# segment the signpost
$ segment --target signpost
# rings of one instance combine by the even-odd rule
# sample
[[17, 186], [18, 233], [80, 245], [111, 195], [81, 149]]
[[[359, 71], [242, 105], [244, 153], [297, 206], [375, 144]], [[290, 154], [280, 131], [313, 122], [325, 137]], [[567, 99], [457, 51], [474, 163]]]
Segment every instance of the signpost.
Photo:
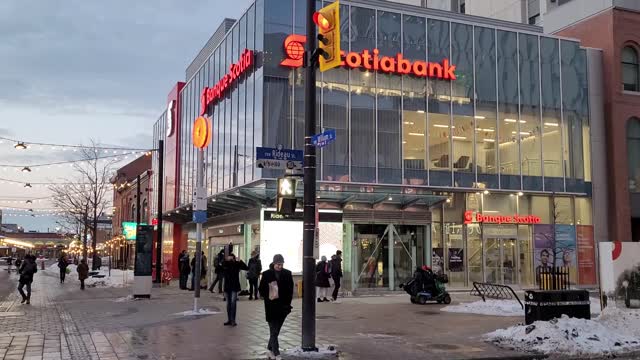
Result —
[[332, 142], [336, 139], [336, 130], [334, 129], [329, 129], [319, 134], [314, 135], [312, 139], [312, 142], [315, 146], [320, 148], [324, 147]]
[[137, 226], [136, 238], [134, 271], [133, 298], [150, 298], [152, 283], [152, 263], [153, 241], [153, 227], [149, 225], [143, 225], [141, 224]]
[[204, 149], [209, 145], [212, 130], [209, 121], [206, 117], [200, 116], [195, 120], [192, 137], [194, 146], [198, 147], [197, 167], [196, 190], [193, 195], [193, 220], [196, 224], [196, 242], [195, 267], [193, 283], [194, 293], [194, 313], [199, 312], [198, 304], [198, 300], [200, 296], [200, 284], [202, 264], [202, 243], [203, 223], [206, 221], [207, 213], [206, 189], [204, 185]]
[[282, 149], [282, 147], [276, 148], [256, 147], [256, 164], [258, 168], [270, 169], [293, 170], [302, 170], [303, 166], [303, 160], [304, 154], [302, 150]]

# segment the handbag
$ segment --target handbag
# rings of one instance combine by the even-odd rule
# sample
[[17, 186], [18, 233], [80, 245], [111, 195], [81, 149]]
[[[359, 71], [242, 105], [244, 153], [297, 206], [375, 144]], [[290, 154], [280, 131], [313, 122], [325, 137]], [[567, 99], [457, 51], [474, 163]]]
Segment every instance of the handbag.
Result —
[[279, 293], [277, 281], [273, 281], [269, 283], [269, 298], [270, 300], [274, 300], [279, 298], [278, 291]]

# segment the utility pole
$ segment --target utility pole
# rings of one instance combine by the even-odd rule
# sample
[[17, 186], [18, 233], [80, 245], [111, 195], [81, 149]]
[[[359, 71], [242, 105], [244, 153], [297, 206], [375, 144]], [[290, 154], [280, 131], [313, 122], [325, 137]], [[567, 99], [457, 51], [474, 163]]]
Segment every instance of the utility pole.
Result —
[[316, 342], [316, 309], [314, 280], [315, 274], [314, 243], [317, 225], [315, 216], [316, 202], [316, 149], [312, 142], [312, 138], [315, 133], [316, 121], [316, 27], [313, 18], [316, 11], [316, 0], [307, 0], [306, 18], [307, 34], [305, 61], [305, 132], [303, 172], [304, 189], [303, 210], [303, 290], [302, 313], [302, 351], [317, 351]]
[[[196, 227], [196, 259], [195, 264], [196, 268], [194, 274], [195, 278], [193, 282], [194, 292], [194, 312], [198, 312], [198, 300], [200, 296], [200, 285], [202, 262], [202, 238], [203, 226], [202, 222], [197, 222]], [[199, 193], [203, 187], [204, 181], [204, 152], [203, 148], [198, 149], [197, 164], [196, 194], [196, 200], [198, 197]], [[194, 207], [194, 211], [201, 210]], [[205, 213], [206, 215], [206, 208]]]
[[156, 283], [161, 285], [162, 281], [161, 273], [162, 269], [161, 257], [162, 258], [163, 223], [162, 217], [163, 211], [163, 197], [164, 175], [164, 140], [159, 140], [158, 147], [158, 153], [157, 196], [157, 225], [156, 258]]

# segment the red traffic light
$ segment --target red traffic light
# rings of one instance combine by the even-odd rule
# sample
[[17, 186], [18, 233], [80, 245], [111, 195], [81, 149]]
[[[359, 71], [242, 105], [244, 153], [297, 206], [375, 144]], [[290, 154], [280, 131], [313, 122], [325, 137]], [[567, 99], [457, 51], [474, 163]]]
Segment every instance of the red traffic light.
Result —
[[331, 24], [329, 20], [322, 14], [319, 12], [315, 12], [313, 16], [313, 20], [320, 29], [326, 31], [330, 29], [331, 29]]

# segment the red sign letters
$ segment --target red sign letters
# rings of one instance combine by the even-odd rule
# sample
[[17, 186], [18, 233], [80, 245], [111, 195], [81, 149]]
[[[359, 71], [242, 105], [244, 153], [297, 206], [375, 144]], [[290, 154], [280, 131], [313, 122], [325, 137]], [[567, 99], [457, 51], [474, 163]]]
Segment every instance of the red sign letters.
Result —
[[521, 215], [517, 214], [511, 215], [487, 215], [480, 213], [475, 213], [475, 215], [473, 211], [465, 211], [464, 216], [464, 224], [479, 223], [504, 224], [537, 224], [541, 223], [541, 218], [537, 216], [533, 215]]
[[[403, 54], [399, 53], [392, 57], [388, 56], [381, 56], [378, 49], [360, 51], [360, 53], [341, 51], [342, 59], [341, 66], [353, 69], [360, 68], [373, 71], [377, 71], [402, 75], [413, 75], [419, 77], [429, 77], [448, 80], [455, 80], [456, 76], [455, 72], [456, 66], [449, 63], [448, 59], [442, 60], [442, 64], [433, 62], [419, 61], [412, 61], [404, 58]], [[306, 40], [306, 36], [294, 34], [288, 36], [284, 42], [285, 51], [287, 58], [280, 62], [282, 66], [297, 68], [303, 66], [304, 46]]]
[[205, 114], [207, 106], [221, 98], [222, 98], [225, 92], [233, 83], [237, 79], [254, 65], [254, 52], [251, 50], [245, 49], [242, 54], [239, 61], [231, 65], [228, 74], [224, 75], [214, 87], [205, 87], [202, 92], [200, 99], [201, 105], [201, 115]]

